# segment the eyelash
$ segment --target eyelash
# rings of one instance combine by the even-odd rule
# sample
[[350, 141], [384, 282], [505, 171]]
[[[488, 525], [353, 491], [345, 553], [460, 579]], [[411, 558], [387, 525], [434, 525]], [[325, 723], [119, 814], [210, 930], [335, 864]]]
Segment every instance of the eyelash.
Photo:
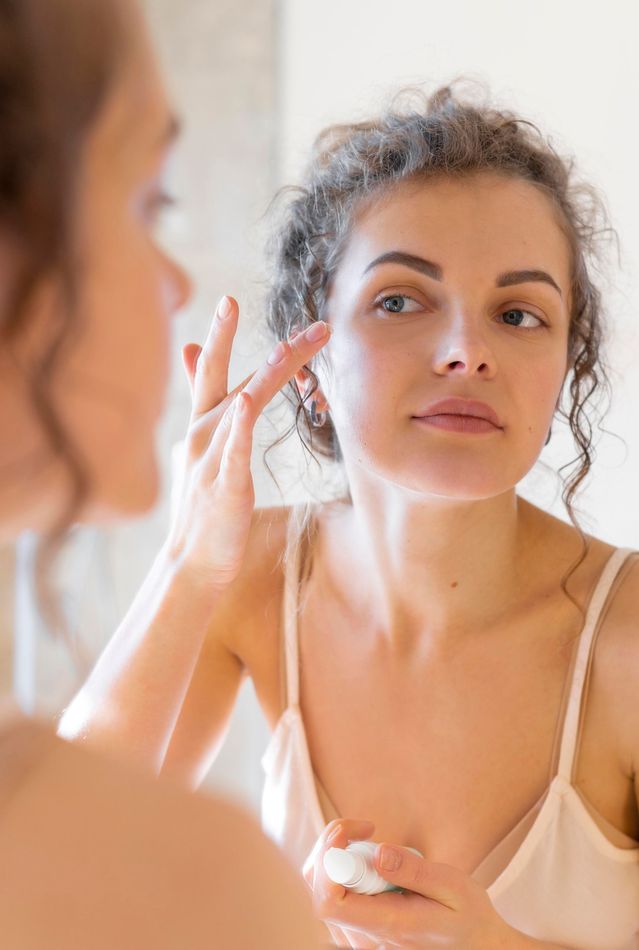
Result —
[[[526, 327], [509, 324], [503, 324], [506, 326], [512, 326], [516, 329], [531, 331], [537, 330], [548, 325], [536, 314], [521, 307], [510, 307], [501, 312], [501, 314], [507, 313], [513, 311], [520, 311], [533, 317], [539, 321], [539, 326], [531, 327]], [[384, 301], [391, 299], [394, 297], [409, 300], [419, 305], [419, 301], [409, 295], [401, 293], [390, 293], [377, 298], [374, 302], [374, 307], [383, 309], [385, 313], [393, 313], [393, 311], [388, 311], [383, 307]], [[403, 312], [398, 310], [397, 314], [399, 315]]]

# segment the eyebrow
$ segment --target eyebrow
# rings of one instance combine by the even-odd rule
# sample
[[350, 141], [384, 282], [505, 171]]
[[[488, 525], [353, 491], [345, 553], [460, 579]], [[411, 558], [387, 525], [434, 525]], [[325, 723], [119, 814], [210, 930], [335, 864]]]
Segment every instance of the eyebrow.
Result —
[[[368, 264], [363, 273], [362, 277], [375, 267], [390, 263], [401, 264], [440, 282], [443, 280], [443, 269], [439, 265], [418, 256], [399, 251], [390, 251], [381, 255]], [[510, 271], [503, 273], [496, 278], [496, 287], [503, 287], [530, 282], [543, 282], [552, 286], [562, 297], [562, 291], [551, 275], [545, 271], [537, 269], [526, 269]]]

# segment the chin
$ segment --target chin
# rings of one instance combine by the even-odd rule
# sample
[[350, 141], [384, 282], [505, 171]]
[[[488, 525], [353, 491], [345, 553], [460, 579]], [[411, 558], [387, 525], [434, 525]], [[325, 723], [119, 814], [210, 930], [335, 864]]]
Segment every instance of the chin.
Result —
[[421, 495], [429, 495], [443, 500], [458, 501], [481, 501], [498, 496], [513, 489], [526, 472], [507, 465], [498, 466], [493, 462], [473, 462], [466, 460], [453, 464], [450, 459], [431, 460], [426, 464], [421, 460], [403, 468], [401, 473], [394, 469], [386, 473], [389, 480]]

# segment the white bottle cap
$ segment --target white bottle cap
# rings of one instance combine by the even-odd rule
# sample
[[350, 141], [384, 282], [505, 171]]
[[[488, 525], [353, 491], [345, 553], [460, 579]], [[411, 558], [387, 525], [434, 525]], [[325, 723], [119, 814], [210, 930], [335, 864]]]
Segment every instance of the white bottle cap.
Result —
[[333, 882], [344, 885], [351, 885], [361, 879], [366, 869], [365, 862], [362, 856], [353, 852], [338, 848], [329, 848], [325, 854], [323, 861], [325, 870], [328, 876]]

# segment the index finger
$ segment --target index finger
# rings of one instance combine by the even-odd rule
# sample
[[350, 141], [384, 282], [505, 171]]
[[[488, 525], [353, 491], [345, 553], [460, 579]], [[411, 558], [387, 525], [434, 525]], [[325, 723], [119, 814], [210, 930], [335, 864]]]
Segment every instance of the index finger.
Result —
[[276, 394], [330, 339], [331, 329], [325, 321], [317, 321], [309, 328], [289, 341], [280, 341], [271, 353], [266, 362], [255, 373], [244, 389], [251, 396], [251, 404], [256, 414], [260, 413]]

